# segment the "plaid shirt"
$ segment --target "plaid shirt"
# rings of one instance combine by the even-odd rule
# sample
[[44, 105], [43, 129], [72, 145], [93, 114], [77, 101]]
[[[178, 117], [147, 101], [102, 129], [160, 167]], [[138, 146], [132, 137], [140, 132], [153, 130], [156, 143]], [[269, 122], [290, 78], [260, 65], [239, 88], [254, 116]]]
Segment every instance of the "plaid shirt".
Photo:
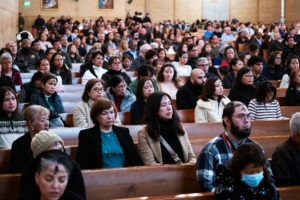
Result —
[[[197, 180], [205, 192], [214, 192], [215, 188], [215, 180], [216, 176], [215, 171], [218, 165], [225, 165], [229, 162], [233, 155], [233, 153], [231, 149], [228, 145], [226, 141], [222, 136], [223, 132], [221, 135], [212, 139], [202, 150], [197, 160], [196, 168], [197, 166], [196, 175]], [[230, 139], [225, 130], [224, 134], [227, 139], [235, 152], [239, 145], [249, 143], [257, 143], [249, 138], [244, 139], [241, 144], [237, 144]], [[270, 171], [270, 175], [272, 178], [272, 174], [268, 160], [266, 158], [266, 163]]]

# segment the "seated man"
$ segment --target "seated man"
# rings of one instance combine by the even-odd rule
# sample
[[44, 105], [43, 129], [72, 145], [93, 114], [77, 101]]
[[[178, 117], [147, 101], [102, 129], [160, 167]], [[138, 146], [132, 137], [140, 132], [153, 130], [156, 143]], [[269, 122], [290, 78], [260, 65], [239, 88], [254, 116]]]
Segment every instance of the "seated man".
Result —
[[233, 43], [231, 42], [236, 41], [236, 39], [234, 35], [231, 31], [231, 28], [228, 26], [224, 28], [224, 31], [222, 35], [221, 34], [221, 39], [222, 43]]
[[276, 185], [281, 187], [286, 186], [300, 185], [300, 167], [299, 169], [300, 163], [300, 112], [296, 112], [292, 117], [290, 121], [290, 127], [291, 135], [288, 140], [278, 146], [274, 152], [272, 156], [272, 169], [274, 173], [274, 177], [276, 181]]
[[263, 57], [257, 56], [252, 56], [248, 61], [248, 65], [250, 68], [253, 74], [254, 80], [254, 84], [256, 88], [264, 81], [269, 80], [262, 74], [263, 70], [263, 65], [264, 61]]
[[177, 109], [195, 109], [197, 101], [202, 93], [202, 89], [204, 85], [206, 82], [205, 73], [200, 69], [197, 68], [193, 70], [192, 69], [189, 80], [180, 88], [178, 90], [176, 96], [176, 103]]
[[150, 50], [151, 48], [152, 47], [148, 44], [143, 44], [140, 48], [140, 54], [138, 58], [134, 59], [130, 67], [131, 70], [134, 71], [138, 71], [138, 70], [142, 65], [146, 64], [145, 56], [146, 52]]
[[205, 74], [205, 76], [207, 79], [213, 77], [217, 77], [214, 73], [210, 73], [209, 70], [209, 66], [208, 59], [205, 57], [200, 57], [197, 61], [197, 68], [201, 69]]
[[[215, 190], [216, 168], [219, 165], [227, 165], [232, 157], [235, 150], [242, 144], [251, 143], [256, 142], [248, 138], [251, 132], [251, 119], [250, 114], [246, 106], [242, 102], [234, 101], [227, 104], [224, 109], [222, 117], [225, 130], [217, 137], [211, 140], [202, 150], [197, 160], [196, 168], [197, 168], [196, 174], [197, 180], [200, 184], [202, 188], [205, 192], [212, 192]], [[269, 167], [269, 161], [266, 158], [266, 163]], [[272, 175], [271, 169], [269, 169], [271, 177]]]
[[189, 65], [193, 68], [191, 69], [195, 69], [197, 66], [197, 61], [199, 53], [198, 48], [195, 44], [192, 44], [188, 45], [188, 56], [189, 54], [188, 60], [186, 64], [187, 65]]

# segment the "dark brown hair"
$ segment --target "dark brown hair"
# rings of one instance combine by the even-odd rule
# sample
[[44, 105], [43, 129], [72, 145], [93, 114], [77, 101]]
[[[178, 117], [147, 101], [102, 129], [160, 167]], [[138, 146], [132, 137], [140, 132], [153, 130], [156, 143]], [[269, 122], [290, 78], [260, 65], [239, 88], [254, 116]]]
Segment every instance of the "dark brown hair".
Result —
[[[161, 101], [164, 96], [167, 96], [171, 101], [171, 97], [166, 93], [162, 92], [154, 92], [149, 96], [145, 105], [144, 112], [144, 120], [147, 125], [146, 124], [146, 129], [148, 133], [148, 134], [153, 140], [157, 141], [160, 134], [160, 126], [158, 114], [160, 107]], [[176, 111], [172, 104], [173, 115], [172, 113], [172, 118], [170, 119], [171, 133], [175, 135], [184, 135], [185, 133], [183, 127], [183, 126], [180, 122], [179, 118]]]
[[113, 102], [105, 98], [101, 98], [97, 100], [96, 100], [93, 105], [91, 109], [90, 116], [92, 120], [95, 125], [99, 125], [99, 122], [97, 120], [98, 115], [102, 113], [105, 110], [107, 110], [113, 107], [115, 115], [115, 119], [117, 115], [117, 110]]
[[17, 106], [15, 111], [13, 112], [18, 111], [18, 104], [16, 92], [10, 87], [8, 86], [3, 86], [1, 87], [0, 88], [0, 113], [6, 113], [3, 109], [3, 103], [7, 92], [11, 92], [15, 97], [17, 102]]
[[247, 143], [249, 144], [244, 144], [238, 147], [239, 148], [235, 151], [230, 163], [230, 168], [234, 174], [234, 177], [238, 180], [242, 179], [241, 178], [241, 170], [242, 170], [249, 164], [254, 164], [255, 167], [263, 167], [264, 175], [268, 180], [269, 178], [269, 174], [265, 162], [266, 164], [266, 159], [264, 154], [261, 148], [258, 144], [254, 143]]
[[163, 73], [166, 67], [170, 67], [173, 68], [174, 72], [174, 74], [172, 80], [175, 84], [175, 86], [178, 88], [179, 87], [177, 79], [177, 72], [174, 66], [170, 63], [165, 63], [162, 67], [160, 71], [158, 72], [157, 79], [158, 82], [164, 82], [164, 78]]
[[103, 87], [104, 87], [104, 85], [102, 81], [102, 80], [95, 78], [94, 79], [90, 79], [86, 84], [84, 91], [82, 95], [82, 100], [85, 102], [87, 102], [89, 99], [90, 98], [88, 94], [91, 90], [94, 85], [99, 82], [100, 82]]
[[265, 103], [265, 101], [266, 97], [269, 92], [273, 92], [272, 102], [275, 98], [277, 93], [276, 89], [272, 84], [270, 81], [265, 81], [261, 83], [258, 88], [256, 92], [256, 101], [259, 103]]
[[[215, 82], [221, 79], [214, 77], [210, 78], [209, 78], [206, 83], [203, 89], [203, 94], [201, 95], [201, 99], [204, 101], [208, 101], [210, 99], [214, 99], [215, 87]], [[219, 101], [223, 96], [223, 95], [219, 97]]]
[[144, 84], [148, 81], [150, 81], [152, 84], [154, 88], [154, 84], [152, 78], [147, 77], [143, 77], [139, 79], [137, 86], [136, 95], [137, 99], [142, 99], [140, 100], [144, 99], [143, 90]]

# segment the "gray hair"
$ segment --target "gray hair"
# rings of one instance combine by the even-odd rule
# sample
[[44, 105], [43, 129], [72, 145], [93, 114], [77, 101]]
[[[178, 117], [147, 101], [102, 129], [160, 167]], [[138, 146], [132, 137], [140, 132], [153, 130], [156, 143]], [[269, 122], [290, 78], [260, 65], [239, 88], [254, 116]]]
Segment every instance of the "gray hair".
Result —
[[291, 119], [290, 120], [290, 127], [291, 135], [296, 136], [296, 135], [300, 135], [299, 131], [300, 125], [300, 112], [295, 112], [297, 113], [293, 114]]
[[204, 61], [208, 62], [208, 59], [205, 57], [201, 57], [197, 59], [197, 63], [201, 62], [199, 61]]
[[11, 57], [10, 53], [3, 53], [0, 58], [0, 63], [2, 63], [3, 59], [10, 59], [8, 60], [12, 61], [12, 55]]

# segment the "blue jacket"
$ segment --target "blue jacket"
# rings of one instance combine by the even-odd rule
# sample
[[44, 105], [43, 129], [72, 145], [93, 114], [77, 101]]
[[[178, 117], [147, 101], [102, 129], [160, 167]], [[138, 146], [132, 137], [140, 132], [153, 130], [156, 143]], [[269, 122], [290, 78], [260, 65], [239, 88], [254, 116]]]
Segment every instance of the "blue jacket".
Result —
[[42, 90], [39, 90], [30, 97], [29, 105], [39, 105], [43, 107], [48, 109], [50, 112], [50, 119], [59, 117], [58, 113], [64, 113], [64, 109], [60, 96], [55, 92], [53, 95], [52, 93], [51, 99], [54, 103], [54, 111], [52, 111], [50, 110], [50, 106], [48, 102], [46, 101], [46, 97]]
[[[125, 93], [125, 95], [121, 103], [120, 108], [121, 112], [126, 112], [130, 111], [131, 106], [136, 100], [136, 98], [134, 94], [130, 88], [128, 86], [127, 89]], [[106, 95], [107, 93], [107, 98], [114, 102], [114, 96], [112, 92], [110, 86], [108, 89], [107, 87]]]

